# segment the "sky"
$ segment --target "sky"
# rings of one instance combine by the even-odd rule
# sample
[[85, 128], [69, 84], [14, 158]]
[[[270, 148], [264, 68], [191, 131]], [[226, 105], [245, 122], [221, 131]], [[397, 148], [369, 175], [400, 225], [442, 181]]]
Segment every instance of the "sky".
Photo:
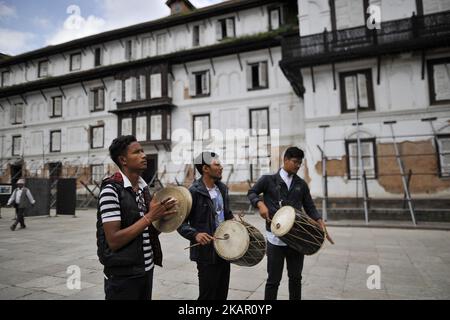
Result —
[[[165, 5], [166, 0], [0, 0], [0, 53], [15, 55], [41, 48], [50, 45], [54, 45], [98, 33], [157, 19], [169, 15], [171, 10]], [[224, 0], [189, 0], [193, 5], [199, 8], [222, 2]]]

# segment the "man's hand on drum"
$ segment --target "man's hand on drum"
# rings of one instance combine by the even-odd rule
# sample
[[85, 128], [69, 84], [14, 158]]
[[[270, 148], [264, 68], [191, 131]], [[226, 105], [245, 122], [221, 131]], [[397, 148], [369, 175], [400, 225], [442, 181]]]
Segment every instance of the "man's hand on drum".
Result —
[[177, 211], [175, 207], [177, 205], [178, 201], [174, 198], [170, 197], [162, 201], [157, 200], [154, 196], [151, 202], [150, 201], [150, 206], [149, 210], [145, 215], [146, 219], [151, 222], [156, 221], [168, 215], [170, 215], [176, 213]]
[[320, 219], [316, 221], [320, 224], [320, 225], [322, 229], [325, 233], [327, 239], [330, 243], [334, 245], [334, 242], [330, 236], [325, 225], [325, 224], [322, 219]]
[[262, 200], [257, 203], [257, 206], [259, 210], [260, 216], [267, 221], [269, 221], [269, 211], [267, 207]]
[[204, 245], [209, 244], [213, 239], [214, 241], [214, 237], [213, 237], [207, 233], [197, 233], [195, 237], [195, 240], [202, 245]]

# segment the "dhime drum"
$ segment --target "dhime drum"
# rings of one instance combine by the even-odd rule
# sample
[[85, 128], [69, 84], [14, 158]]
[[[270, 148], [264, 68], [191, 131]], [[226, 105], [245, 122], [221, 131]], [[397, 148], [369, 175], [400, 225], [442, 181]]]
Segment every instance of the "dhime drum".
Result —
[[290, 247], [297, 251], [306, 255], [311, 255], [317, 252], [322, 246], [326, 236], [319, 224], [301, 211], [289, 206], [284, 206], [275, 213], [271, 222], [271, 232], [278, 237]]
[[253, 226], [244, 221], [227, 220], [220, 224], [216, 230], [214, 236], [216, 240], [214, 242], [214, 247], [218, 255], [224, 259], [234, 264], [241, 266], [246, 266], [250, 267], [259, 263], [264, 257], [266, 250], [266, 243], [263, 234]]
[[179, 201], [175, 208], [177, 212], [173, 214], [164, 217], [158, 220], [153, 222], [153, 226], [160, 232], [167, 233], [175, 231], [184, 221], [190, 212], [192, 205], [192, 198], [190, 192], [185, 187], [177, 186], [169, 186], [155, 193], [154, 197], [159, 201], [162, 201], [170, 197], [174, 198]]

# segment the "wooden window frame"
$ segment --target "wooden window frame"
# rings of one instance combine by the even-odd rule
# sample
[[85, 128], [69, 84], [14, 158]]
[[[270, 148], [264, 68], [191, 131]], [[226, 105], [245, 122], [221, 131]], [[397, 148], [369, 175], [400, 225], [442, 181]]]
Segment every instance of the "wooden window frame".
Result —
[[[374, 172], [374, 176], [372, 177], [366, 177], [367, 180], [377, 180], [379, 175], [378, 168], [376, 141], [376, 138], [361, 138], [359, 142], [364, 143], [370, 142], [372, 145], [373, 150]], [[350, 180], [360, 180], [359, 173], [356, 177], [352, 177], [351, 174], [350, 162], [349, 145], [352, 144], [357, 144], [357, 139], [347, 139], [349, 140], [345, 140], [346, 162], [347, 168], [347, 178]]]
[[450, 64], [450, 57], [444, 57], [446, 58], [433, 59], [427, 60], [428, 81], [429, 93], [430, 101], [430, 105], [434, 106], [435, 105], [450, 104], [450, 99], [442, 100], [436, 100], [435, 96], [436, 94], [435, 89], [434, 76], [433, 69], [434, 65], [443, 64], [447, 63]]
[[[256, 108], [250, 108], [249, 111], [249, 120], [250, 136], [253, 137], [263, 136], [270, 137], [270, 108], [268, 107], [260, 107]], [[252, 130], [254, 129], [252, 126], [252, 112], [256, 111], [260, 111], [262, 110], [266, 110], [267, 112], [267, 135], [253, 135]], [[257, 179], [257, 178], [253, 176], [254, 166], [251, 162], [250, 167], [250, 180], [254, 183]]]
[[[196, 90], [195, 95], [191, 96], [191, 98], [197, 98], [210, 97], [211, 95], [211, 75], [210, 70], [204, 70], [200, 71], [192, 72], [192, 76], [193, 74], [195, 77], [195, 87], [196, 85], [195, 92]], [[210, 92], [206, 93], [197, 94], [197, 76], [201, 76], [205, 74], [209, 74], [208, 81], [209, 81], [208, 88], [209, 86], [209, 91]]]
[[[14, 121], [10, 124], [14, 125], [19, 124], [23, 124], [24, 122], [24, 103], [20, 102], [19, 103], [15, 103], [12, 105], [11, 106], [11, 112], [15, 113], [14, 114]], [[18, 105], [22, 106], [22, 121], [20, 122], [17, 121], [17, 114], [18, 116], [17, 107]]]
[[[201, 28], [200, 24], [197, 24], [193, 26], [192, 27], [193, 32], [192, 30], [193, 41], [192, 44], [193, 42], [193, 47], [195, 47], [195, 48], [200, 46], [200, 28]], [[198, 30], [197, 39], [198, 37], [198, 43], [195, 42], [196, 38], [194, 30], [198, 29], [196, 30]]]
[[[93, 102], [93, 109], [90, 111], [93, 112], [100, 112], [105, 110], [106, 98], [105, 91], [106, 91], [104, 87], [97, 87], [95, 88], [91, 88], [90, 91], [92, 91], [94, 95]], [[95, 97], [97, 94], [97, 100], [99, 100], [98, 96], [99, 92], [99, 90], [103, 90], [103, 104], [102, 108], [99, 108], [98, 105], [96, 107], [95, 102]]]
[[[94, 50], [94, 67], [98, 67], [103, 65], [103, 51], [101, 47], [96, 47]], [[99, 52], [99, 57], [98, 57], [97, 56], [97, 52]], [[97, 57], [98, 59], [97, 61]]]
[[206, 138], [208, 139], [203, 139], [203, 136], [201, 140], [196, 140], [195, 137], [196, 137], [195, 133], [195, 124], [196, 118], [205, 117], [207, 116], [208, 118], [208, 129], [211, 130], [211, 117], [210, 113], [207, 113], [203, 114], [194, 114], [192, 118], [192, 134], [193, 132], [192, 139], [193, 137], [192, 141], [202, 141], [210, 139], [211, 137]]
[[[61, 152], [62, 146], [62, 134], [61, 130], [54, 130], [50, 131], [50, 152], [54, 153]], [[58, 150], [54, 150], [53, 147], [53, 134], [59, 132], [60, 134], [60, 149]]]
[[[95, 126], [90, 126], [90, 145], [91, 149], [100, 149], [104, 148], [105, 134], [105, 126], [103, 125], [97, 125]], [[96, 129], [97, 128], [103, 128], [103, 137], [102, 146], [98, 147], [94, 147], [93, 145], [94, 141], [94, 129]]]
[[20, 145], [20, 149], [22, 149], [22, 136], [20, 135], [13, 135], [12, 138], [12, 154], [13, 158], [15, 156], [20, 156], [20, 151], [22, 150], [19, 150], [19, 154], [16, 154], [16, 151], [14, 145], [15, 147], [15, 139], [19, 138], [20, 140], [21, 138]]
[[[136, 138], [138, 142], [145, 142], [150, 141], [150, 116], [148, 112], [138, 111], [139, 112], [135, 112], [132, 116], [132, 128], [133, 134]], [[137, 136], [137, 118], [141, 118], [139, 117], [145, 117], [146, 121], [145, 120], [146, 125], [146, 129], [145, 140], [139, 140]], [[164, 120], [164, 116], [162, 120], [163, 122]]]
[[[78, 71], [82, 69], [82, 53], [80, 52], [75, 52], [77, 53], [72, 53], [70, 56], [70, 71]], [[73, 65], [73, 60], [75, 56], [79, 56], [78, 55], [80, 56], [80, 64], [79, 68], [75, 69]]]
[[[48, 59], [44, 60], [42, 60], [38, 62], [38, 78], [42, 78], [50, 76], [49, 75], [49, 67], [50, 63]], [[45, 64], [43, 63], [47, 63], [47, 74], [45, 75], [42, 74], [42, 69], [41, 71], [42, 67], [41, 69], [42, 64]]]
[[101, 180], [99, 181], [94, 180], [94, 172], [93, 168], [96, 167], [102, 167], [103, 171], [102, 169], [103, 172], [102, 179], [105, 174], [105, 168], [104, 164], [91, 164], [90, 167], [91, 182], [93, 183], [96, 182], [101, 182], [99, 183], [103, 182]]
[[133, 51], [133, 40], [131, 39], [129, 39], [125, 41], [126, 59], [126, 61], [131, 61], [133, 60], [133, 56], [134, 52]]
[[[269, 31], [273, 31], [277, 30], [283, 26], [282, 15], [282, 7], [280, 6], [271, 6], [267, 8], [268, 15], [268, 19]], [[276, 10], [278, 11], [279, 19], [279, 27], [276, 29], [275, 30], [272, 26], [271, 12]]]
[[253, 71], [251, 71], [252, 87], [253, 88], [248, 88], [247, 91], [252, 91], [268, 89], [269, 87], [269, 65], [267, 60], [262, 60], [264, 61], [255, 62], [246, 64], [252, 69], [256, 64], [258, 67], [258, 77], [259, 75], [259, 65], [263, 63], [267, 64], [266, 65], [266, 86], [261, 86], [259, 82], [259, 76], [258, 79], [258, 85], [257, 87], [253, 87]]
[[442, 172], [442, 169], [440, 153], [441, 151], [440, 149], [438, 140], [441, 139], [450, 139], [450, 134], [439, 134], [435, 136], [436, 142], [436, 153], [438, 169], [438, 174], [440, 178], [450, 178], [450, 170], [445, 176]]
[[[223, 41], [223, 40], [236, 38], [236, 20], [234, 16], [229, 16], [231, 17], [221, 18], [223, 19], [218, 19], [218, 23], [219, 21], [221, 25], [222, 36], [220, 40], [218, 41]], [[233, 20], [233, 36], [231, 36], [227, 34], [226, 21], [226, 20], [231, 19]], [[225, 37], [224, 35], [225, 32]]]
[[[52, 98], [51, 96], [52, 102], [52, 113], [50, 117], [51, 118], [61, 118], [63, 113], [63, 97], [61, 96], [53, 96]], [[61, 114], [59, 115], [55, 115], [55, 100], [56, 98], [60, 98], [61, 100]]]
[[1, 74], [1, 86], [2, 88], [8, 86], [12, 85], [9, 83], [6, 86], [5, 83], [5, 75], [8, 74], [9, 74], [9, 81], [10, 83], [11, 77], [11, 72], [9, 71], [2, 71]]
[[268, 131], [267, 136], [270, 136], [270, 108], [268, 107], [260, 107], [256, 108], [250, 108], [249, 111], [249, 121], [250, 135], [251, 133], [252, 128], [253, 130], [252, 123], [252, 113], [253, 111], [257, 111], [266, 110], [267, 112], [267, 117]]
[[135, 135], [134, 125], [134, 121], [135, 115], [134, 113], [123, 113], [125, 114], [121, 114], [118, 119], [119, 120], [118, 127], [118, 136], [119, 136], [123, 135], [122, 130], [122, 121], [125, 119], [131, 119], [131, 135]]
[[[163, 111], [159, 110], [160, 111], [155, 111], [148, 113], [148, 124], [149, 124], [147, 128], [148, 132], [148, 141], [153, 142], [157, 142], [166, 140], [166, 134], [167, 126], [166, 122], [167, 118], [165, 113]], [[161, 139], [157, 140], [153, 140], [152, 137], [151, 133], [152, 129], [151, 124], [151, 120], [152, 116], [158, 116], [160, 115], [161, 117]]]
[[353, 76], [359, 73], [364, 73], [366, 77], [366, 86], [368, 90], [368, 108], [359, 108], [358, 112], [376, 111], [375, 110], [374, 91], [373, 87], [372, 74], [372, 69], [360, 69], [356, 70], [342, 72], [339, 73], [340, 94], [341, 108], [341, 113], [356, 113], [356, 107], [355, 110], [351, 109], [347, 109], [346, 91], [345, 82], [345, 78], [349, 76]]

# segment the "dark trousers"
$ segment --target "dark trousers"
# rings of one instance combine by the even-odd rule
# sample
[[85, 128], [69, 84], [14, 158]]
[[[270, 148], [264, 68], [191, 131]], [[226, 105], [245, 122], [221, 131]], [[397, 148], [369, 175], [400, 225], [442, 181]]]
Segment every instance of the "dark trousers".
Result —
[[146, 272], [144, 276], [136, 277], [131, 277], [111, 276], [106, 279], [106, 277], [104, 283], [105, 297], [106, 300], [151, 300], [152, 296], [153, 270], [152, 268], [150, 271]]
[[286, 246], [276, 246], [267, 241], [267, 263], [268, 277], [265, 289], [265, 300], [276, 300], [277, 298], [278, 289], [282, 276], [284, 265], [284, 261], [286, 259], [289, 282], [289, 300], [301, 300], [301, 284], [304, 255]]
[[15, 229], [18, 223], [19, 224], [20, 222], [20, 226], [23, 228], [25, 228], [24, 215], [25, 209], [23, 208], [18, 208], [17, 204], [15, 207], [16, 209], [16, 219], [12, 226], [13, 229]]
[[219, 259], [219, 262], [215, 264], [211, 264], [197, 263], [198, 274], [199, 282], [199, 295], [198, 300], [226, 300], [228, 295], [230, 275], [230, 263], [222, 259]]

